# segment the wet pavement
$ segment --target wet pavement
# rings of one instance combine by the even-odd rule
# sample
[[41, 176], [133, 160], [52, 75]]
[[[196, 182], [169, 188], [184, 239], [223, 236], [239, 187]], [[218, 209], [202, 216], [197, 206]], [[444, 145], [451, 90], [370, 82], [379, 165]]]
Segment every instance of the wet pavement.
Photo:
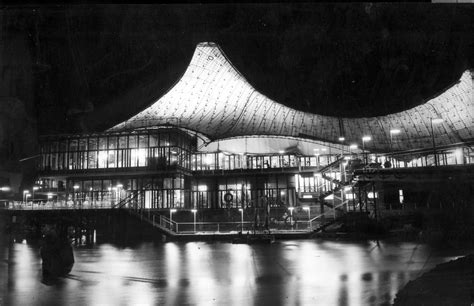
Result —
[[286, 240], [267, 245], [250, 245], [219, 242], [170, 242], [166, 243], [146, 242], [130, 247], [104, 243], [88, 247], [82, 246], [74, 248], [75, 264], [69, 276], [47, 284], [42, 282], [41, 263], [38, 245], [24, 243], [0, 243], [0, 305], [388, 305], [392, 303], [396, 293], [411, 279], [416, 278], [439, 263], [445, 262], [468, 253], [460, 250], [454, 251], [438, 250], [418, 243], [360, 242], [343, 242], [316, 240]]

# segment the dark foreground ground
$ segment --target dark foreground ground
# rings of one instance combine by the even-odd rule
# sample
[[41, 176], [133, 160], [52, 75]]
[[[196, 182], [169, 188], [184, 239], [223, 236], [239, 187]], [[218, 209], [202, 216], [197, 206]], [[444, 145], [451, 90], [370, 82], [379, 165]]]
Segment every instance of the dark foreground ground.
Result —
[[430, 271], [418, 278], [409, 282], [404, 288], [397, 293], [394, 306], [409, 305], [473, 305], [474, 301], [474, 255], [472, 254], [465, 257], [460, 258], [446, 263], [440, 264]]

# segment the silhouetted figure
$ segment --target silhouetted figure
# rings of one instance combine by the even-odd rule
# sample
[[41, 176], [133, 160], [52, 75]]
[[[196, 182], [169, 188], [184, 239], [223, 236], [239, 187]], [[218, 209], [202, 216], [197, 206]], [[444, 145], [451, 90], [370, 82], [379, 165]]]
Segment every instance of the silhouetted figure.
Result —
[[74, 257], [72, 247], [66, 235], [58, 235], [56, 230], [52, 229], [45, 233], [42, 245], [40, 250], [40, 254], [42, 259], [43, 278], [53, 278], [67, 275], [71, 271], [74, 264]]

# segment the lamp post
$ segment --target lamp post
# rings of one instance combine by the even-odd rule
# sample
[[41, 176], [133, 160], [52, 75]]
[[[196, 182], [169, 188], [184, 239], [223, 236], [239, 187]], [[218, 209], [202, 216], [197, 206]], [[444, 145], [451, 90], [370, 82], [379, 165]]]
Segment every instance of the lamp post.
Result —
[[176, 212], [176, 209], [170, 209], [170, 220], [172, 223], [172, 214]]
[[308, 227], [310, 227], [310, 218], [311, 220], [310, 213], [310, 207], [308, 206], [303, 206], [303, 208], [302, 206], [303, 210], [307, 211], [308, 215]]
[[35, 191], [39, 189], [39, 187], [37, 186], [33, 186], [32, 189], [32, 201], [34, 201], [34, 197]]
[[345, 155], [344, 154], [344, 146], [343, 142], [345, 141], [345, 137], [341, 136], [337, 139], [341, 142], [341, 156]]
[[194, 215], [194, 233], [196, 233], [196, 214], [197, 210], [195, 209], [193, 209], [191, 210]]
[[365, 142], [372, 140], [371, 139], [371, 137], [369, 136], [363, 136], [362, 139], [363, 148], [363, 152], [365, 160], [365, 164], [367, 164], [367, 155], [365, 151]]
[[390, 155], [392, 154], [393, 148], [393, 135], [396, 135], [400, 133], [402, 131], [399, 129], [391, 129], [390, 132]]
[[113, 186], [111, 190], [113, 191], [112, 193], [112, 197], [115, 201], [115, 205], [119, 204], [118, 203], [118, 191], [117, 193], [118, 188], [115, 186], [114, 188]]
[[293, 213], [294, 207], [290, 207], [288, 208], [290, 212], [290, 224], [292, 228], [293, 231]]
[[[0, 190], [2, 193], [5, 192], [5, 193], [10, 191], [11, 190], [9, 186], [2, 186], [0, 189]], [[4, 197], [6, 201], [7, 198], [7, 195], [6, 194], [4, 195], [2, 194], [2, 198]], [[6, 202], [7, 207], [10, 205], [8, 204], [10, 203]]]
[[113, 198], [112, 189], [113, 188], [109, 186], [107, 189], [108, 191], [108, 201], [111, 206], [112, 206]]
[[119, 204], [121, 200], [121, 190], [123, 187], [123, 185], [119, 183], [116, 187], [117, 187], [117, 196]]
[[241, 215], [241, 231], [243, 234], [243, 209], [241, 208], [237, 209], [240, 211]]
[[352, 150], [355, 150], [359, 147], [355, 144], [351, 144], [349, 147], [349, 152], [351, 157], [352, 155]]
[[74, 185], [73, 188], [74, 192], [73, 190], [73, 197], [74, 201], [73, 199], [74, 206], [76, 206], [77, 197], [77, 193], [76, 195], [78, 188], [79, 190], [79, 186], [78, 185]]
[[26, 194], [30, 193], [29, 192], [28, 190], [23, 190], [23, 201], [25, 204], [26, 200]]
[[392, 152], [393, 148], [393, 135], [396, 135], [400, 133], [402, 131], [399, 129], [391, 129], [390, 132], [390, 153]]
[[47, 196], [48, 205], [51, 205], [51, 208], [55, 208], [53, 206], [53, 203], [49, 202], [52, 200], [53, 196], [53, 195], [50, 191], [49, 193], [48, 191]]
[[443, 122], [444, 120], [441, 118], [432, 118], [430, 119], [431, 127], [431, 131], [433, 150], [434, 158], [435, 162], [435, 166], [438, 166], [438, 159], [436, 153], [436, 147], [434, 133], [433, 124], [438, 124]]

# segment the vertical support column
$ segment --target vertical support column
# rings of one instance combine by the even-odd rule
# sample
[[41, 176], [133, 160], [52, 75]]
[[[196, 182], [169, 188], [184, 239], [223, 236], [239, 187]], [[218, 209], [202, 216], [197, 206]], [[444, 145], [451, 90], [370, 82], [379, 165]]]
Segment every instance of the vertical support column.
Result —
[[361, 213], [362, 211], [362, 203], [361, 190], [361, 186], [359, 186], [358, 189], [358, 195], [359, 209]]
[[368, 212], [369, 212], [368, 203], [368, 196], [367, 189], [368, 188], [364, 187], [364, 191], [365, 205], [365, 211]]
[[375, 192], [375, 182], [372, 182], [372, 190], [374, 206], [374, 212], [375, 220], [377, 221], [378, 219], [377, 204]]
[[320, 199], [320, 209], [321, 219], [323, 223], [325, 218], [324, 211], [324, 198], [322, 197], [318, 198]]

